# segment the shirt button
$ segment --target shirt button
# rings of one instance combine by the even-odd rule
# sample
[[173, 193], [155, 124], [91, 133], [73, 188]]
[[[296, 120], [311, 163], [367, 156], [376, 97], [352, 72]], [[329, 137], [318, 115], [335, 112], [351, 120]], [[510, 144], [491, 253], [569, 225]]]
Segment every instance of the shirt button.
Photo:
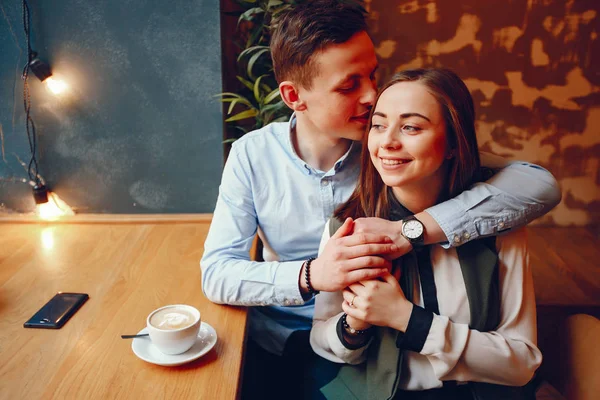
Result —
[[463, 238], [467, 240], [470, 238], [470, 234], [467, 232], [466, 231], [463, 235]]
[[290, 301], [287, 299], [284, 300], [284, 305], [287, 306], [289, 306], [290, 305]]
[[454, 242], [459, 243], [460, 243], [461, 240], [459, 236], [457, 235], [455, 235], [454, 238]]
[[299, 299], [296, 299], [294, 302], [294, 304], [299, 305], [302, 303]]
[[498, 223], [498, 227], [501, 228], [505, 227], [504, 226], [504, 222], [503, 221], [499, 221]]
[[325, 187], [326, 186], [329, 184], [329, 181], [324, 179], [324, 180], [321, 181], [321, 185]]

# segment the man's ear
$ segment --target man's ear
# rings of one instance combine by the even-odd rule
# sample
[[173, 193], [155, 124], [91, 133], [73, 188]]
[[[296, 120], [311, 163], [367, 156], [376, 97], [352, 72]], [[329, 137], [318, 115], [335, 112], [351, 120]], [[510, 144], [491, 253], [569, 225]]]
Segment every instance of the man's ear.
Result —
[[298, 86], [290, 81], [284, 81], [279, 84], [280, 94], [283, 101], [288, 107], [295, 111], [305, 111], [306, 107], [305, 103], [300, 99], [299, 94]]

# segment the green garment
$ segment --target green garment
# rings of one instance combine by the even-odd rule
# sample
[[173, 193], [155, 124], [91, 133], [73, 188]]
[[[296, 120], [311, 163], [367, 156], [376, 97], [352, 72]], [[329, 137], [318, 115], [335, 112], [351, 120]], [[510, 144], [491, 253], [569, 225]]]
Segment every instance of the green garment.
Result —
[[[395, 395], [400, 377], [402, 361], [402, 350], [395, 346], [399, 332], [391, 328], [377, 327], [368, 351], [367, 361], [360, 365], [344, 365], [335, 379], [320, 390], [327, 399], [362, 400], [375, 400], [392, 399]], [[470, 328], [485, 331], [493, 330], [499, 324], [499, 315], [500, 303], [498, 285], [497, 253], [495, 247], [495, 237], [468, 242], [457, 249], [471, 311], [471, 319]], [[417, 271], [413, 268], [406, 268], [407, 265], [416, 265], [414, 251], [400, 259], [403, 264], [403, 275], [408, 277], [405, 295], [409, 300], [413, 298], [412, 288]], [[340, 225], [339, 221], [332, 219], [330, 223], [330, 231], [335, 232]]]

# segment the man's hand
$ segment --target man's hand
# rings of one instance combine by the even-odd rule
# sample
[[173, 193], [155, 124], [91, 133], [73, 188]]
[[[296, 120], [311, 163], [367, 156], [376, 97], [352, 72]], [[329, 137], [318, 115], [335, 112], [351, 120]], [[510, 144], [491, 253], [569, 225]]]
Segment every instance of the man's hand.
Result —
[[390, 238], [398, 247], [398, 251], [386, 254], [385, 257], [392, 260], [402, 256], [406, 254], [412, 250], [412, 246], [408, 240], [401, 235], [402, 221], [391, 221], [380, 218], [372, 217], [368, 218], [359, 218], [354, 221], [354, 233], [359, 233], [385, 235]]
[[[342, 290], [349, 285], [355, 282], [377, 278], [391, 270], [391, 262], [381, 256], [392, 253], [399, 250], [389, 237], [381, 234], [367, 233], [353, 233], [354, 221], [349, 217], [327, 243], [321, 255], [310, 264], [310, 278], [311, 284], [315, 290], [332, 292]], [[301, 287], [305, 287], [305, 281], [301, 279]], [[304, 268], [301, 277], [303, 278]]]
[[344, 301], [342, 305], [343, 311], [355, 320], [357, 325], [364, 326], [368, 324], [380, 326], [386, 326], [404, 332], [406, 329], [412, 312], [413, 304], [407, 300], [398, 282], [398, 278], [390, 273], [385, 273], [382, 278], [367, 281], [363, 281], [350, 285], [343, 293]]

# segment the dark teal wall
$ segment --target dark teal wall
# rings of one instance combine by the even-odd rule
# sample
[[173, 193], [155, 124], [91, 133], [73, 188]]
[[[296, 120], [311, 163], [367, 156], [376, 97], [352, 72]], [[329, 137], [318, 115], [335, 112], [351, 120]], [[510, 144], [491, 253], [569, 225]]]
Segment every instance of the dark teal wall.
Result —
[[[200, 213], [213, 211], [223, 164], [223, 129], [221, 107], [213, 96], [221, 90], [221, 50], [218, 0], [135, 1], [131, 0], [31, 0], [33, 47], [72, 88], [66, 96], [56, 97], [47, 92], [35, 76], [30, 79], [32, 95], [32, 114], [38, 129], [40, 172], [50, 187], [80, 213]], [[20, 0], [0, 0], [0, 125], [4, 138], [4, 151], [0, 166], [0, 212], [29, 212], [34, 206], [29, 185], [11, 181], [27, 178], [26, 172], [16, 157], [28, 163], [29, 155], [24, 119], [21, 71], [26, 58]]]

